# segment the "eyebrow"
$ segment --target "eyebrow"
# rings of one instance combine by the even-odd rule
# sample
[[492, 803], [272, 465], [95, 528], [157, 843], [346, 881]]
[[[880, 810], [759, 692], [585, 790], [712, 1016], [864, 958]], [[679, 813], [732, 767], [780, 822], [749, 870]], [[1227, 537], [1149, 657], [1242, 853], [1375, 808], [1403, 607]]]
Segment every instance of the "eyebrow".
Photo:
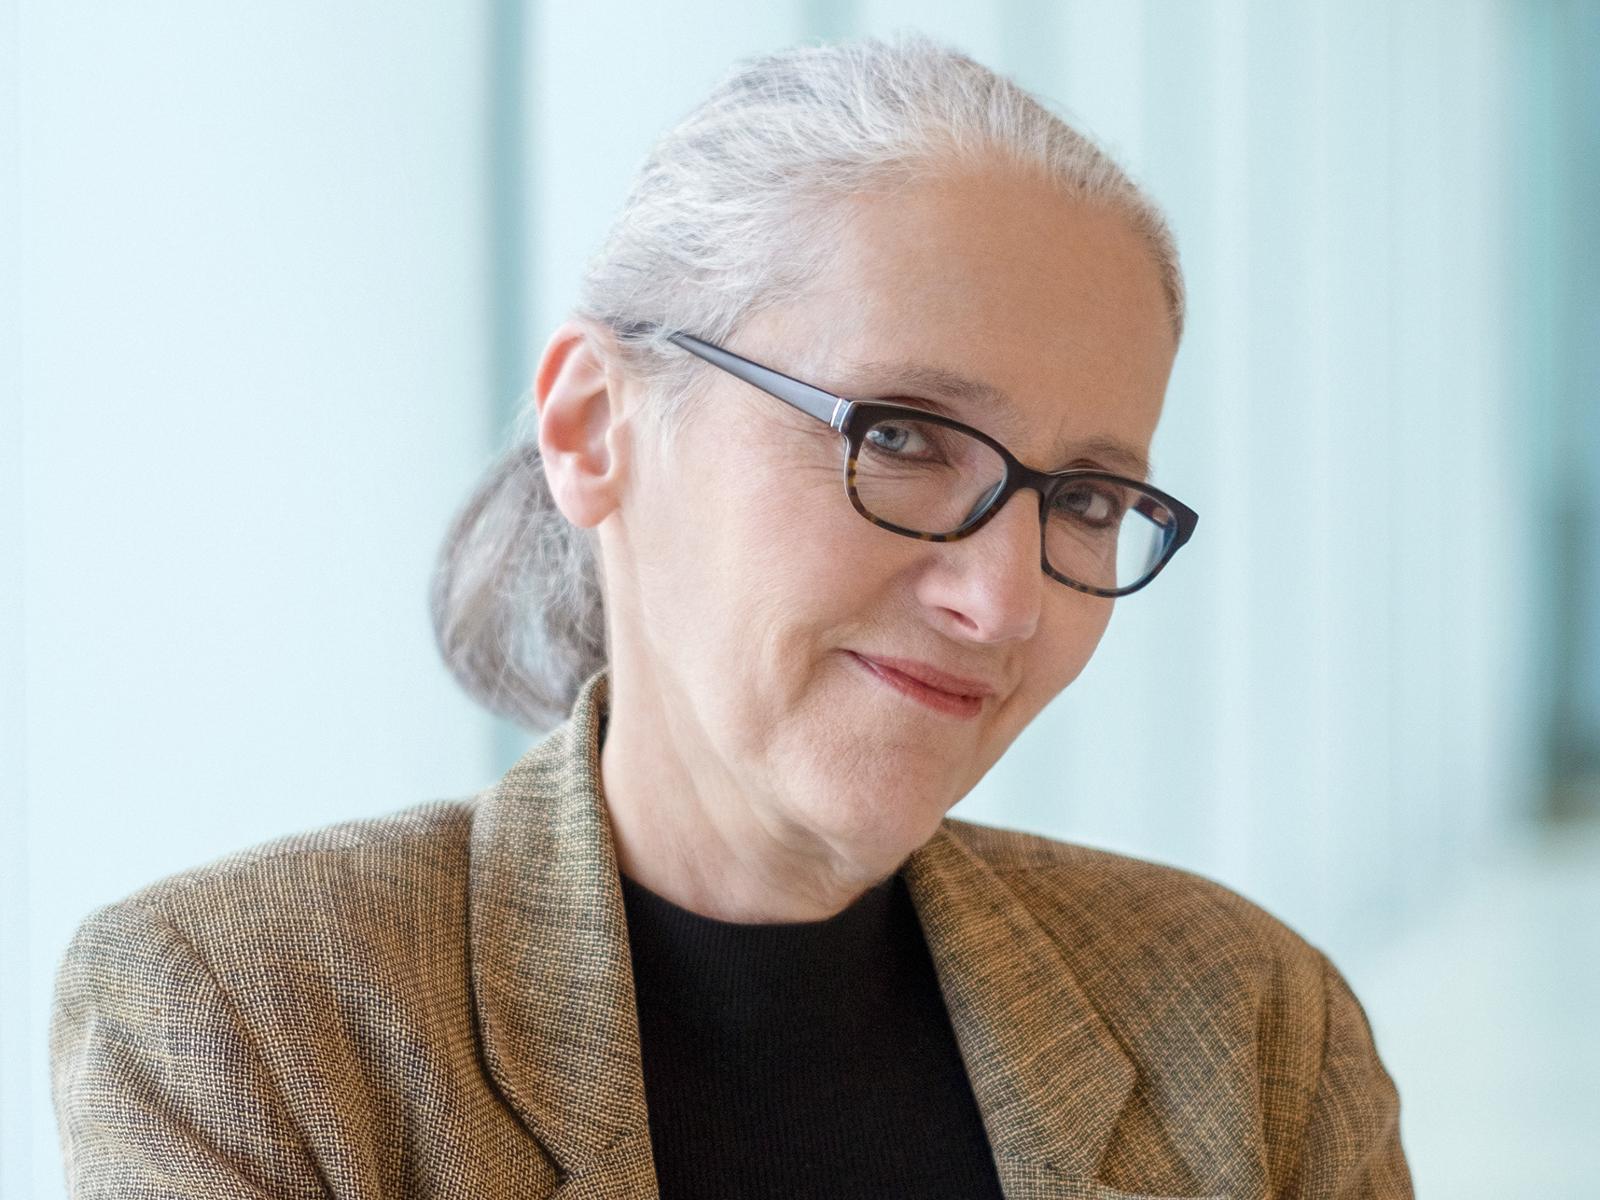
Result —
[[[918, 400], [934, 410], [958, 420], [966, 420], [970, 413], [958, 413], [938, 401], [939, 395], [976, 409], [1000, 409], [1012, 431], [1021, 429], [1021, 413], [1008, 395], [1000, 389], [938, 366], [912, 362], [865, 361], [846, 365], [844, 369], [848, 377], [864, 376], [883, 380], [891, 392], [875, 386], [873, 395], [885, 399], [902, 387], [927, 395], [899, 397]], [[1105, 460], [1143, 482], [1151, 480], [1152, 463], [1135, 448], [1114, 438], [1098, 435], [1077, 439], [1071, 448], [1081, 456]]]

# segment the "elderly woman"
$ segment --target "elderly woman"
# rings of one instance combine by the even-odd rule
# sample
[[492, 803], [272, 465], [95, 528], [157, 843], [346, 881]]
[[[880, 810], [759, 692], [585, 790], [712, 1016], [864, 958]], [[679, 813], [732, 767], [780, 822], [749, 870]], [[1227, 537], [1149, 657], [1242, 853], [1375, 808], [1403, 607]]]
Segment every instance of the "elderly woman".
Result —
[[921, 38], [797, 48], [745, 63], [653, 149], [567, 320], [545, 347], [519, 441], [461, 513], [434, 587], [439, 642], [458, 677], [491, 708], [555, 728], [488, 791], [280, 840], [157, 883], [85, 920], [60, 969], [52, 1031], [55, 1098], [73, 1194], [100, 1197], [705, 1197], [1310, 1198], [1410, 1196], [1394, 1089], [1359, 1003], [1326, 957], [1274, 917], [1217, 883], [1170, 867], [945, 816], [1095, 652], [1117, 600], [1147, 586], [1196, 529], [1196, 513], [1147, 481], [1146, 460], [1182, 329], [1184, 288], [1162, 216], [1100, 150], [1001, 76]]

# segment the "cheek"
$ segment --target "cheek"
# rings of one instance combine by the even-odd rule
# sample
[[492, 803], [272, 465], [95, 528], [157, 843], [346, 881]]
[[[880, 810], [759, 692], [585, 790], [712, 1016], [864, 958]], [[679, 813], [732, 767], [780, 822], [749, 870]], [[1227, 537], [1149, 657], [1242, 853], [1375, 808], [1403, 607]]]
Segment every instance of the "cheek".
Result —
[[[755, 503], [738, 527], [726, 531], [724, 568], [746, 572], [728, 599], [731, 607], [727, 628], [735, 641], [768, 646], [770, 657], [797, 659], [809, 649], [825, 649], [844, 634], [869, 622], [876, 606], [885, 559], [874, 551], [873, 534], [883, 535], [858, 516], [850, 506], [840, 479], [830, 474], [825, 480], [801, 479], [785, 490], [780, 503], [769, 497]], [[794, 661], [773, 661], [767, 665], [791, 672], [799, 663]]]
[[796, 436], [793, 430], [758, 428], [729, 433], [718, 454], [701, 452], [675, 462], [668, 494], [654, 506], [642, 555], [649, 560], [651, 600], [670, 595], [671, 625], [680, 644], [693, 643], [696, 659], [724, 670], [731, 664], [792, 673], [805, 646], [851, 618], [868, 560], [854, 525], [869, 535], [876, 532], [851, 509], [843, 482], [843, 448], [827, 438]]
[[870, 560], [873, 528], [852, 509], [843, 483], [843, 447], [836, 435], [804, 436], [783, 428], [773, 437], [748, 445], [744, 453], [728, 458], [728, 471], [720, 486], [711, 553], [723, 578], [736, 579], [756, 597], [766, 594], [798, 611], [837, 612], [848, 607], [839, 602], [859, 579]]
[[1077, 679], [1092, 657], [1104, 635], [1114, 610], [1114, 600], [1073, 591], [1063, 588], [1064, 595], [1054, 597], [1039, 637], [1040, 653], [1029, 656], [1029, 683], [1027, 689], [1041, 708]]

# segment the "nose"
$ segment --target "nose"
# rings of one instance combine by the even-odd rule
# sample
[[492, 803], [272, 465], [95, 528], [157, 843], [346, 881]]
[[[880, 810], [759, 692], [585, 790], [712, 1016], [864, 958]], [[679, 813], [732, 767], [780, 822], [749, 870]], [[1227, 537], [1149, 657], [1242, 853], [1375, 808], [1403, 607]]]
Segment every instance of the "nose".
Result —
[[1024, 488], [1013, 495], [979, 531], [960, 541], [935, 544], [940, 552], [937, 568], [924, 573], [919, 590], [923, 602], [943, 612], [953, 634], [981, 643], [1028, 639], [1038, 626], [1047, 579], [1040, 565], [1040, 531], [1037, 494]]

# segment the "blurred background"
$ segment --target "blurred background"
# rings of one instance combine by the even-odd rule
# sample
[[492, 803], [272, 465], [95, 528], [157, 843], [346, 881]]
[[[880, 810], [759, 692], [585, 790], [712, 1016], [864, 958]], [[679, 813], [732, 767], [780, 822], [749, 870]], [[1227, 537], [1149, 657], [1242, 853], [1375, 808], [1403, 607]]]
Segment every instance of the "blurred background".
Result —
[[44, 1051], [53, 969], [79, 919], [148, 881], [273, 836], [485, 788], [537, 739], [475, 710], [437, 661], [424, 601], [433, 556], [455, 508], [503, 444], [534, 364], [649, 144], [739, 57], [803, 39], [918, 27], [1012, 75], [1109, 148], [1170, 215], [1187, 273], [1191, 316], [1154, 449], [1157, 482], [1203, 514], [1196, 537], [1154, 586], [1122, 602], [1094, 661], [954, 813], [1189, 867], [1252, 897], [1328, 952], [1355, 986], [1402, 1099], [1402, 1133], [1421, 1195], [1590, 1197], [1600, 1117], [1600, 10], [1581, 0], [796, 0], [771, 3], [209, 3], [0, 2], [0, 329], [0, 1194], [44, 1199], [64, 1192]]

